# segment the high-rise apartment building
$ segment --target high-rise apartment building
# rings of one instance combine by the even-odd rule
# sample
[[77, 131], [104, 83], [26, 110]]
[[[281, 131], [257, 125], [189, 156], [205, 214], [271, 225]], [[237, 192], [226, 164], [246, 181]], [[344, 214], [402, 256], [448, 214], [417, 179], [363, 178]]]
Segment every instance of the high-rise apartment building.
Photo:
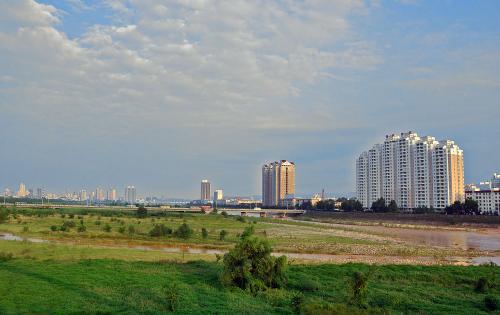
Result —
[[108, 192], [107, 199], [107, 200], [112, 201], [117, 201], [118, 199], [117, 193], [116, 189], [112, 188], [110, 188]]
[[491, 187], [492, 189], [499, 188], [500, 190], [500, 173], [494, 173], [492, 178], [491, 181]]
[[18, 196], [16, 197], [23, 198], [27, 196], [27, 194], [26, 187], [24, 183], [21, 182], [19, 186], [19, 188], [16, 195]]
[[88, 199], [88, 195], [86, 190], [84, 189], [85, 190], [81, 190], [79, 193], [79, 197], [80, 201], [86, 201]]
[[136, 190], [135, 186], [127, 186], [125, 190], [125, 202], [129, 203], [130, 204], [134, 204], [136, 201]]
[[373, 202], [382, 197], [388, 202], [394, 200], [401, 209], [413, 209], [419, 207], [433, 207], [437, 209], [442, 209], [457, 200], [464, 201], [464, 180], [463, 151], [451, 140], [438, 141], [433, 137], [419, 137], [414, 131], [397, 135], [387, 135], [383, 144], [377, 144], [371, 149], [362, 153], [356, 161], [356, 185], [358, 200], [368, 209]]
[[263, 165], [262, 170], [262, 192], [263, 206], [281, 206], [287, 203], [287, 200], [294, 198], [295, 192], [295, 164], [286, 160], [282, 160]]
[[224, 190], [218, 189], [214, 191], [213, 197], [214, 201], [219, 201], [223, 199], [223, 191]]
[[97, 187], [96, 189], [95, 200], [99, 201], [103, 201], [106, 200], [105, 192], [104, 189]]
[[209, 181], [205, 179], [201, 181], [201, 195], [200, 199], [203, 201], [209, 201], [211, 197], [211, 186]]
[[42, 199], [43, 195], [43, 193], [42, 188], [37, 188], [37, 193], [36, 195], [37, 199]]

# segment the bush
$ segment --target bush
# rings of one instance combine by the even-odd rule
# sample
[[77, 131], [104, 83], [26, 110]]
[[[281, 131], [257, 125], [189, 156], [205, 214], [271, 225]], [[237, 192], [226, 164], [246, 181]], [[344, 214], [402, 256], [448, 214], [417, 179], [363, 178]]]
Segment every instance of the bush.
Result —
[[356, 305], [362, 305], [364, 302], [366, 296], [366, 292], [368, 283], [368, 276], [361, 272], [355, 271], [351, 279], [350, 285], [351, 295], [351, 303], [355, 304]]
[[165, 289], [166, 296], [165, 296], [167, 304], [166, 306], [167, 306], [168, 311], [172, 312], [176, 311], [179, 305], [179, 301], [181, 296], [180, 291], [177, 284], [173, 283], [166, 286]]
[[241, 222], [245, 223], [246, 221], [245, 217], [241, 216], [238, 216], [236, 220], [240, 222]]
[[137, 216], [141, 218], [143, 218], [147, 216], [147, 209], [142, 205], [141, 205], [137, 208], [136, 212]]
[[488, 279], [481, 277], [481, 279], [480, 277], [476, 283], [475, 287], [475, 291], [479, 293], [485, 293], [489, 287], [490, 285]]
[[58, 229], [59, 228], [55, 225], [53, 225], [50, 227], [51, 231], [57, 231]]
[[28, 232], [29, 231], [29, 227], [28, 226], [24, 226], [23, 228], [23, 232]]
[[84, 225], [80, 225], [79, 227], [78, 225], [77, 231], [80, 232], [85, 232], [86, 231], [86, 227]]
[[109, 233], [109, 231], [110, 233], [112, 229], [110, 225], [108, 224], [106, 224], [103, 228], [104, 231]]
[[65, 232], [69, 230], [69, 228], [67, 226], [63, 225], [59, 228], [60, 231]]
[[224, 241], [226, 236], [228, 235], [228, 232], [225, 230], [221, 230], [219, 234], [219, 239], [222, 241]]
[[122, 234], [124, 234], [126, 230], [125, 227], [121, 226], [120, 228], [119, 226], [118, 232]]
[[291, 302], [292, 310], [293, 310], [295, 314], [300, 314], [305, 299], [303, 294], [299, 292], [300, 293], [297, 293], [292, 297]]
[[279, 288], [285, 285], [287, 278], [286, 274], [287, 264], [287, 256], [275, 257], [271, 255], [272, 249], [267, 240], [259, 238], [255, 236], [250, 236], [240, 240], [233, 249], [224, 255], [223, 260], [224, 267], [221, 279], [224, 284], [232, 285], [254, 292], [260, 291], [269, 288]]
[[208, 232], [206, 228], [202, 228], [201, 233], [203, 239], [207, 239], [208, 237]]
[[491, 311], [495, 311], [499, 309], [500, 309], [500, 303], [499, 299], [495, 296], [491, 295], [489, 295], [484, 298], [484, 303], [487, 310]]
[[64, 221], [63, 225], [69, 228], [73, 228], [76, 227], [76, 223], [73, 221]]
[[0, 224], [6, 222], [8, 219], [8, 214], [7, 210], [2, 208], [1, 210], [0, 208]]
[[186, 239], [190, 238], [192, 236], [193, 232], [193, 230], [186, 224], [188, 223], [184, 223], [175, 231], [174, 235], [179, 238]]
[[74, 217], [74, 214], [69, 214], [68, 218], [69, 217], [71, 219], [75, 218]]
[[226, 211], [222, 211], [221, 214], [222, 216], [227, 217], [228, 217], [228, 213]]
[[164, 236], [172, 234], [172, 229], [171, 229], [167, 227], [163, 224], [155, 224], [153, 228], [149, 233], [150, 236], [153, 237], [157, 237]]
[[135, 232], [135, 227], [133, 225], [129, 225], [128, 229], [128, 233], [130, 234], [134, 234], [136, 231]]
[[0, 252], [0, 262], [5, 262], [13, 259], [13, 255], [12, 253], [8, 253]]
[[95, 225], [101, 225], [101, 221], [100, 220], [96, 220], [98, 221], [95, 221]]

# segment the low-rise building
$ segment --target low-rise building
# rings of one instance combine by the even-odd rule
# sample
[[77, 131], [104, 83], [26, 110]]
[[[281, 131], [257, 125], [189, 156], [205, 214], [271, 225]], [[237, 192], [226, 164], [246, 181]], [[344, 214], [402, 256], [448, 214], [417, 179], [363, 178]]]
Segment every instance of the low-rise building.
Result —
[[474, 200], [478, 203], [479, 209], [481, 213], [485, 213], [500, 214], [500, 188], [482, 189], [471, 184], [465, 192], [465, 197]]

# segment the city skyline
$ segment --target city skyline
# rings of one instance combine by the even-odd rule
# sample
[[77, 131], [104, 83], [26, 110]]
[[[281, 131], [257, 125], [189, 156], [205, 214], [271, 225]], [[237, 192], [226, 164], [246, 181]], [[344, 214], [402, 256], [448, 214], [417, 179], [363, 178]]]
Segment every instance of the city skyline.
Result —
[[413, 130], [455, 140], [468, 155], [464, 161], [466, 183], [477, 182], [499, 169], [500, 148], [494, 144], [494, 135], [500, 133], [498, 100], [500, 96], [500, 12], [498, 1], [486, 0], [481, 3], [420, 0], [359, 1], [263, 2], [234, 1], [231, 5], [201, 1], [163, 1], [154, 6], [148, 1], [90, 1], [21, 0], [0, 2], [0, 110], [2, 117], [0, 144], [2, 148], [0, 186], [16, 189], [20, 181], [52, 191], [79, 190], [86, 187], [89, 193], [99, 186], [110, 185], [121, 188], [130, 182], [151, 194], [191, 198], [199, 196], [199, 178], [209, 178], [229, 195], [260, 195], [260, 162], [285, 157], [299, 164], [297, 191], [306, 194], [318, 193], [323, 189], [337, 195], [355, 193], [354, 160], [360, 152], [387, 134]]

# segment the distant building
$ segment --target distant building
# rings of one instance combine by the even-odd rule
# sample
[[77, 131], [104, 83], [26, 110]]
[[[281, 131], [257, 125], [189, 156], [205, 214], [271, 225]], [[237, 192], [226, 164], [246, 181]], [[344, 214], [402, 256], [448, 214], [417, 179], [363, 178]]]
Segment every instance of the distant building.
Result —
[[136, 201], [136, 190], [135, 186], [127, 186], [125, 190], [125, 202], [129, 203], [130, 204], [134, 204]]
[[493, 213], [500, 214], [500, 188], [485, 189], [481, 189], [473, 186], [468, 188], [465, 192], [465, 197], [477, 201], [479, 209], [482, 213]]
[[42, 188], [37, 188], [37, 192], [36, 196], [38, 199], [42, 199], [43, 195], [43, 193]]
[[382, 197], [389, 203], [393, 199], [401, 209], [413, 209], [419, 207], [433, 207], [437, 209], [442, 209], [456, 201], [464, 201], [464, 178], [463, 151], [451, 140], [437, 141], [432, 136], [420, 137], [413, 131], [399, 135], [387, 135], [384, 143], [375, 145], [369, 150], [362, 153], [356, 161], [356, 182], [357, 198], [365, 208], [370, 208], [372, 203]]
[[500, 173], [494, 173], [492, 178], [491, 181], [491, 188], [499, 188], [500, 190]]
[[263, 207], [286, 206], [290, 204], [294, 198], [295, 192], [295, 163], [286, 160], [282, 160], [263, 165], [262, 170], [262, 191]]
[[79, 199], [80, 201], [84, 201], [88, 200], [88, 198], [87, 191], [85, 190], [81, 190], [79, 193]]
[[213, 198], [214, 202], [223, 200], [223, 190], [219, 189], [214, 191]]
[[22, 198], [23, 198], [27, 196], [27, 193], [25, 184], [21, 182], [19, 186], [19, 188], [16, 194], [17, 197]]
[[112, 188], [108, 191], [108, 193], [107, 200], [112, 201], [117, 201], [118, 199], [117, 193], [116, 189]]
[[209, 181], [205, 179], [201, 181], [201, 195], [200, 199], [203, 201], [209, 201], [211, 198], [211, 185]]
[[104, 189], [98, 187], [97, 189], [96, 187], [96, 192], [95, 196], [96, 196], [95, 200], [99, 201], [103, 201], [107, 199], [106, 198]]

